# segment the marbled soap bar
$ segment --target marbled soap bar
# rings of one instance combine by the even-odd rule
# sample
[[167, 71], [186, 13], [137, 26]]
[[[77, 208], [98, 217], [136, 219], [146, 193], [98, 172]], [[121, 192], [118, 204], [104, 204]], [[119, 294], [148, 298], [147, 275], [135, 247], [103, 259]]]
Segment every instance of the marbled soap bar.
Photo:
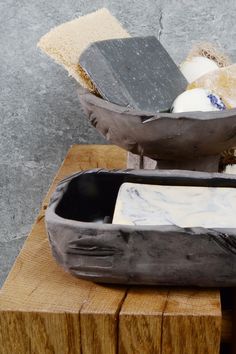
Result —
[[228, 228], [232, 228], [236, 227], [236, 219], [235, 215], [236, 209], [236, 188], [207, 187], [175, 186], [152, 185], [129, 183], [123, 183], [120, 188], [117, 199], [112, 224], [141, 225], [176, 225], [180, 227], [195, 227], [218, 228], [223, 227]]

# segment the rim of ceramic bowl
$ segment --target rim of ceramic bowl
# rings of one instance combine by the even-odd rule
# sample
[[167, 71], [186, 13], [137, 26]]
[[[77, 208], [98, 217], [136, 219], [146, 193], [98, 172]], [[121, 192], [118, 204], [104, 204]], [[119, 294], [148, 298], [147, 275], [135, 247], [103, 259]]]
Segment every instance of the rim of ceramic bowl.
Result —
[[211, 111], [207, 112], [199, 111], [187, 112], [175, 113], [157, 112], [157, 113], [133, 109], [129, 107], [124, 107], [108, 101], [98, 96], [91, 92], [87, 89], [83, 87], [79, 86], [77, 91], [79, 96], [83, 99], [84, 98], [86, 102], [101, 108], [114, 112], [122, 114], [126, 113], [127, 114], [135, 116], [148, 117], [144, 122], [144, 124], [148, 122], [162, 118], [176, 119], [183, 118], [191, 120], [209, 120], [227, 118], [236, 117], [236, 108], [228, 109], [221, 111]]

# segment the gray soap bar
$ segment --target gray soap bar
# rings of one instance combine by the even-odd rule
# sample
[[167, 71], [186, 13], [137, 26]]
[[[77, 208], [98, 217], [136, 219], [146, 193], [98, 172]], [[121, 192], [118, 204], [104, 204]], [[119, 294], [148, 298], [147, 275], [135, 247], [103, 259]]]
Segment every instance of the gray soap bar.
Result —
[[188, 83], [185, 78], [167, 52], [155, 36], [149, 36], [147, 37], [135, 37], [131, 38], [107, 40], [93, 43], [81, 54], [79, 61], [80, 65], [88, 75], [102, 97], [107, 100], [116, 104], [154, 113], [160, 111], [168, 111], [176, 97], [185, 90]]

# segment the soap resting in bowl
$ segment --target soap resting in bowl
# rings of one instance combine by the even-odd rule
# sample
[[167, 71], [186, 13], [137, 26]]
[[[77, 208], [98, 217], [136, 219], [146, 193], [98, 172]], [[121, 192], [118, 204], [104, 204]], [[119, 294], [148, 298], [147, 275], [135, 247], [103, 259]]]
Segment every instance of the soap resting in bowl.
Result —
[[199, 227], [189, 228], [183, 228], [175, 226], [139, 225], [134, 226], [97, 223], [98, 219], [103, 221], [106, 216], [112, 217], [118, 191], [121, 184], [125, 182], [167, 185], [224, 187], [236, 188], [236, 176], [227, 174], [194, 172], [173, 170], [169, 171], [147, 170], [121, 170], [117, 171], [97, 170], [90, 170], [77, 173], [62, 181], [58, 186], [52, 197], [46, 213], [46, 225], [52, 252], [58, 263], [66, 270], [79, 277], [99, 282], [126, 284], [156, 285], [197, 286], [215, 287], [222, 286], [236, 286], [236, 229], [220, 228], [216, 229]]
[[226, 150], [236, 146], [236, 109], [227, 110], [216, 112], [194, 112], [172, 113], [158, 113], [155, 115], [149, 112], [143, 112], [113, 104], [96, 96], [85, 89], [80, 87], [78, 91], [80, 102], [90, 122], [108, 141], [136, 154], [146, 156], [158, 161], [158, 168], [171, 168], [208, 171], [210, 172], [217, 171], [221, 153]]

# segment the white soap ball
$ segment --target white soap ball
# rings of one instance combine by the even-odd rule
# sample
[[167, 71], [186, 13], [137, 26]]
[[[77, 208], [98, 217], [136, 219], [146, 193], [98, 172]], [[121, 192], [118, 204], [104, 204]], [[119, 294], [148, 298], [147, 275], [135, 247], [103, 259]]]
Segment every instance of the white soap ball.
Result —
[[193, 88], [195, 89], [188, 90], [184, 92], [177, 97], [173, 103], [171, 111], [174, 113], [186, 112], [197, 111], [220, 111], [226, 109], [226, 107], [220, 97], [212, 93], [208, 90], [200, 88]]
[[190, 83], [207, 73], [214, 70], [219, 69], [218, 65], [212, 60], [202, 56], [196, 56], [183, 62], [180, 66], [180, 70], [187, 80]]

